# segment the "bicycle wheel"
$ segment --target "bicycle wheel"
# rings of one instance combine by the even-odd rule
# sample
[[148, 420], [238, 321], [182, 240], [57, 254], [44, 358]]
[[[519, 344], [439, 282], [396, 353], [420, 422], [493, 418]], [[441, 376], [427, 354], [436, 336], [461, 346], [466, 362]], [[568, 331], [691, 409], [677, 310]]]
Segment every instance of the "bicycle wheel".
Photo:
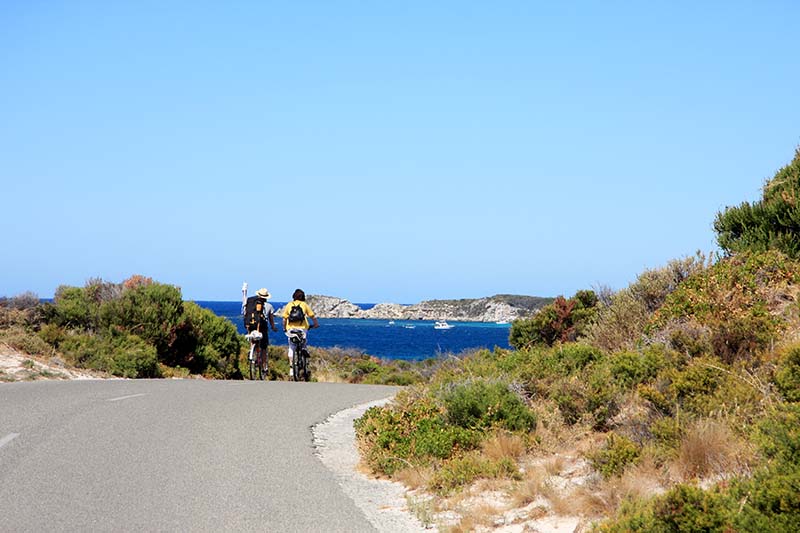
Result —
[[259, 360], [258, 366], [259, 372], [259, 379], [264, 381], [267, 377], [268, 373], [268, 350], [261, 350]]
[[291, 369], [292, 377], [293, 381], [300, 381], [301, 365], [301, 359], [299, 351], [296, 347], [293, 353], [292, 367]]
[[257, 353], [256, 352], [256, 345], [252, 343], [248, 357], [249, 365], [249, 380], [255, 380], [257, 371], [256, 358]]
[[302, 368], [303, 378], [306, 382], [310, 381], [311, 373], [309, 363], [309, 354], [305, 348], [302, 351]]

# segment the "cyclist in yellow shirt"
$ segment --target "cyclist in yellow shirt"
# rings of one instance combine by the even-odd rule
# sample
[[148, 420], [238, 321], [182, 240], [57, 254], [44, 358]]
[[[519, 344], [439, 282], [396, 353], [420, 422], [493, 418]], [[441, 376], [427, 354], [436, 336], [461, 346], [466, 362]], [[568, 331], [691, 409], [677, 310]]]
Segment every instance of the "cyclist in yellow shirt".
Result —
[[[300, 289], [296, 289], [293, 294], [293, 301], [289, 303], [284, 307], [282, 315], [284, 332], [288, 334], [291, 331], [297, 331], [301, 336], [303, 340], [303, 348], [307, 340], [307, 330], [320, 327], [318, 321], [314, 312], [306, 302], [305, 292]], [[293, 344], [289, 341], [288, 354], [289, 366], [292, 367], [293, 355]], [[308, 318], [312, 320], [313, 325], [309, 325]]]

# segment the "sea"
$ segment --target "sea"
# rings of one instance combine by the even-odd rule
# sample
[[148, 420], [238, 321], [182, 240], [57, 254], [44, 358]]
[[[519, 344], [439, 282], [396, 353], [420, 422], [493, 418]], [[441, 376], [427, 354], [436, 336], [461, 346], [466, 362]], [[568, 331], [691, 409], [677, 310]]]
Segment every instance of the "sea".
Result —
[[[466, 322], [447, 322], [454, 327], [446, 330], [434, 329], [434, 321], [415, 320], [411, 321], [367, 319], [319, 318], [320, 328], [311, 330], [308, 337], [309, 345], [325, 348], [353, 349], [379, 358], [415, 361], [435, 357], [457, 355], [476, 349], [510, 348], [508, 341], [510, 325], [505, 324]], [[196, 301], [197, 304], [232, 322], [242, 334], [246, 333], [242, 323], [241, 302], [219, 301]], [[277, 333], [269, 331], [271, 345], [287, 345], [287, 339], [281, 329], [280, 319], [276, 318]], [[277, 310], [286, 304], [279, 302], [270, 302]], [[370, 309], [375, 304], [355, 304], [364, 309]]]

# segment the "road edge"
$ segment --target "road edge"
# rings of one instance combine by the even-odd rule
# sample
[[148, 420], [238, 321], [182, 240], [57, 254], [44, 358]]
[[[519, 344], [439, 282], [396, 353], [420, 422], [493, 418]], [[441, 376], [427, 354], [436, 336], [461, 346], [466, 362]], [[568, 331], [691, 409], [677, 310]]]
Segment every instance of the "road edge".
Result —
[[383, 399], [358, 405], [338, 412], [330, 416], [324, 421], [312, 427], [313, 443], [315, 454], [327, 469], [332, 472], [343, 491], [356, 505], [362, 512], [370, 523], [380, 532], [389, 532], [408, 533], [426, 531], [425, 527], [408, 509], [406, 497], [407, 490], [402, 484], [387, 480], [370, 478], [357, 470], [360, 457], [355, 444], [354, 420], [360, 417], [371, 407], [384, 405], [390, 402], [393, 397]]

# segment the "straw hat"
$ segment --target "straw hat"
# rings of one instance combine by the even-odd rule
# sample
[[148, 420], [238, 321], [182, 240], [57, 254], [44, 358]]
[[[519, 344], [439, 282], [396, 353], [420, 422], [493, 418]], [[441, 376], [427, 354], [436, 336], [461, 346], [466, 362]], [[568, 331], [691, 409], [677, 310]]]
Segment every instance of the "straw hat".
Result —
[[268, 299], [272, 297], [266, 288], [261, 288], [256, 292], [256, 296], [261, 297], [259, 298]]

